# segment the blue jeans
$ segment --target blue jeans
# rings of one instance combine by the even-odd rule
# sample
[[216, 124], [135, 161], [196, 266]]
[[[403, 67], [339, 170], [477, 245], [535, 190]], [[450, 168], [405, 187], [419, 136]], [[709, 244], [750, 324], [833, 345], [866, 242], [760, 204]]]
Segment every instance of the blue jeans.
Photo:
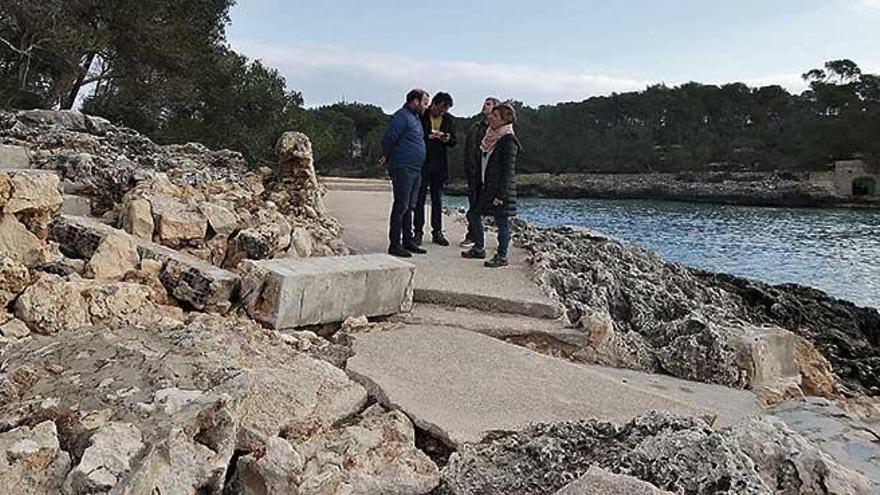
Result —
[[[511, 237], [510, 222], [509, 217], [505, 215], [494, 215], [497, 228], [498, 243], [497, 256], [506, 259], [508, 255], [509, 245]], [[468, 224], [473, 228], [474, 242], [473, 251], [482, 252], [485, 250], [485, 231], [481, 214], [473, 208], [468, 211]]]
[[418, 196], [418, 191], [421, 180], [421, 169], [401, 167], [388, 172], [392, 179], [393, 195], [393, 202], [390, 216], [389, 239], [391, 248], [396, 248], [413, 245], [413, 212]]

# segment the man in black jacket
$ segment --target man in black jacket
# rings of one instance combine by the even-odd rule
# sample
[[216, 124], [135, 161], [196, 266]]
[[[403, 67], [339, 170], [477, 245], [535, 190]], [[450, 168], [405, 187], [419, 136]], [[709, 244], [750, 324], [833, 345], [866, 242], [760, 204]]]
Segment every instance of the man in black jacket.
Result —
[[447, 112], [453, 105], [452, 97], [447, 93], [439, 92], [434, 97], [429, 108], [422, 117], [426, 147], [426, 157], [422, 172], [422, 179], [414, 215], [414, 239], [417, 244], [421, 244], [425, 222], [425, 205], [429, 189], [431, 198], [431, 219], [432, 239], [433, 243], [443, 246], [448, 246], [449, 242], [444, 236], [442, 226], [442, 208], [443, 188], [448, 180], [449, 175], [447, 155], [447, 149], [456, 145], [456, 139], [453, 119]]
[[[480, 145], [489, 126], [487, 119], [497, 105], [501, 103], [499, 99], [494, 97], [486, 97], [481, 110], [481, 119], [473, 124], [466, 135], [464, 157], [464, 172], [467, 182], [467, 189], [469, 208], [469, 213], [475, 206], [475, 201], [481, 166], [481, 154]], [[474, 243], [474, 226], [468, 220], [468, 229], [465, 239], [459, 244], [463, 247], [471, 247]]]

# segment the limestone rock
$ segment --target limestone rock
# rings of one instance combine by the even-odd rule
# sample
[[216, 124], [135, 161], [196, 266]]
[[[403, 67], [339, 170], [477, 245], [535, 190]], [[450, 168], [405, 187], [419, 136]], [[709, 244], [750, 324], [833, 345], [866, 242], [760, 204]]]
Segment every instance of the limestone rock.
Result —
[[319, 495], [327, 493], [353, 493], [375, 495], [419, 495], [431, 492], [439, 483], [439, 469], [425, 454], [415, 447], [415, 432], [412, 424], [402, 412], [394, 411], [383, 414], [372, 414], [361, 419], [358, 424], [317, 435], [299, 446], [298, 450], [304, 461], [299, 492], [304, 495]]
[[[822, 495], [826, 494], [849, 495], [868, 495], [874, 487], [873, 483], [863, 476], [838, 464], [823, 452], [786, 426], [781, 419], [770, 417], [753, 419], [732, 428], [724, 434], [735, 442], [753, 461], [764, 483], [775, 493], [797, 493], [801, 495]], [[789, 492], [793, 487], [799, 487], [796, 492]]]
[[56, 425], [50, 421], [45, 421], [31, 428], [24, 426], [0, 434], [0, 485], [6, 490], [14, 489], [14, 493], [41, 495], [56, 495], [60, 493], [65, 476], [70, 467], [70, 458], [60, 447]]
[[580, 479], [555, 493], [555, 495], [672, 495], [671, 493], [657, 488], [649, 484], [625, 475], [616, 475], [594, 466]]
[[56, 174], [45, 172], [22, 172], [10, 174], [12, 185], [12, 194], [4, 208], [4, 212], [14, 214], [20, 213], [41, 214], [49, 216], [59, 210], [63, 202], [59, 189], [60, 180]]
[[0, 144], [0, 170], [5, 169], [25, 169], [30, 168], [30, 160], [31, 162], [30, 152], [27, 147]]
[[64, 486], [65, 494], [70, 495], [84, 495], [108, 491], [117, 485], [121, 477], [131, 469], [134, 459], [144, 447], [141, 432], [133, 424], [117, 423], [110, 423], [93, 434], [89, 441], [90, 445], [84, 451], [80, 462], [68, 475]]
[[51, 256], [46, 246], [13, 215], [0, 213], [0, 256], [5, 256], [17, 262], [27, 265], [48, 261]]
[[314, 246], [312, 238], [307, 229], [300, 227], [296, 227], [291, 234], [291, 244], [287, 254], [292, 257], [307, 258], [313, 255]]
[[0, 324], [0, 336], [8, 338], [23, 338], [31, 334], [30, 330], [24, 322], [14, 318]]
[[152, 212], [157, 226], [157, 234], [161, 243], [172, 247], [180, 247], [192, 243], [201, 243], [204, 239], [207, 227], [207, 221], [200, 211], [185, 204], [170, 198], [154, 198], [151, 199]]
[[153, 217], [152, 208], [149, 201], [142, 199], [134, 199], [129, 203], [122, 216], [122, 229], [137, 237], [148, 240], [152, 240], [155, 227]]
[[270, 258], [285, 251], [289, 247], [291, 240], [291, 227], [285, 216], [274, 210], [262, 210], [253, 219], [254, 226], [240, 231], [229, 240], [229, 248], [224, 263], [224, 267], [235, 267], [244, 259], [258, 260]]
[[46, 274], [41, 274], [34, 283], [30, 286], [20, 295], [15, 304], [15, 316], [25, 322], [33, 332], [47, 335], [56, 333], [63, 330], [77, 328], [90, 325], [89, 310], [86, 301], [76, 287], [56, 275]]
[[27, 267], [10, 258], [0, 255], [0, 310], [5, 307], [21, 293], [30, 282], [30, 275]]
[[225, 207], [211, 203], [206, 203], [199, 206], [201, 212], [207, 220], [209, 226], [216, 235], [228, 235], [234, 231], [238, 226], [239, 220], [236, 214]]
[[140, 261], [136, 242], [127, 234], [121, 232], [108, 235], [101, 242], [86, 266], [87, 273], [96, 279], [105, 280], [120, 280], [128, 271], [136, 269]]
[[358, 384], [348, 379], [344, 372], [328, 363], [301, 355], [292, 360], [288, 368], [283, 370], [255, 369], [245, 373], [219, 390], [223, 392], [243, 394], [242, 401], [236, 405], [241, 410], [239, 437], [239, 445], [245, 445], [254, 441], [264, 441], [269, 437], [278, 435], [283, 426], [299, 422], [309, 422], [318, 419], [329, 424], [352, 415], [363, 406], [367, 398], [366, 391]]
[[296, 489], [300, 483], [303, 466], [303, 460], [287, 440], [279, 437], [272, 437], [266, 442], [264, 451], [261, 455], [253, 454], [241, 457], [238, 461], [237, 466], [238, 479], [236, 480], [237, 492], [241, 495], [260, 495], [294, 493], [301, 493]]
[[161, 323], [175, 324], [184, 321], [183, 312], [178, 308], [156, 304], [152, 299], [153, 295], [153, 289], [143, 285], [119, 282], [120, 283], [89, 285], [84, 286], [81, 293], [87, 303], [90, 317], [93, 324], [102, 324], [111, 326], [128, 325], [150, 328]]
[[0, 211], [2, 211], [5, 207], [12, 195], [13, 189], [13, 185], [11, 180], [7, 174], [3, 172], [0, 172]]

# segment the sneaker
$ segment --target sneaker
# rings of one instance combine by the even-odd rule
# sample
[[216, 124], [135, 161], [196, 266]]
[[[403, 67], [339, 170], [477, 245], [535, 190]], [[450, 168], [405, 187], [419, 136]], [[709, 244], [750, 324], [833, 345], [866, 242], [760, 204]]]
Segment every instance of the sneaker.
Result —
[[485, 251], [477, 251], [472, 248], [468, 250], [461, 253], [462, 258], [471, 259], [485, 259], [486, 255]]
[[491, 260], [484, 262], [484, 266], [490, 268], [494, 268], [508, 266], [508, 261], [506, 258], [502, 258], [496, 255]]
[[406, 251], [417, 254], [426, 254], [427, 252], [428, 251], [416, 245], [406, 245], [402, 247]]
[[470, 237], [466, 237], [459, 245], [461, 247], [472, 247], [475, 243]]
[[432, 242], [440, 246], [444, 246], [445, 247], [450, 245], [449, 241], [446, 239], [442, 233], [438, 233], [440, 234], [434, 234], [432, 237]]
[[404, 258], [411, 258], [412, 254], [408, 251], [400, 247], [389, 247], [388, 254], [394, 256]]

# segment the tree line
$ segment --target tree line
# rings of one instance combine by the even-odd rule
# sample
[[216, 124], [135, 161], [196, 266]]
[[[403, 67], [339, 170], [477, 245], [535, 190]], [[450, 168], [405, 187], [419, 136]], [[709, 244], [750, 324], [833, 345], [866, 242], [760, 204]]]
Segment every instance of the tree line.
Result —
[[[80, 108], [133, 128], [161, 143], [196, 141], [211, 147], [239, 150], [254, 165], [274, 159], [273, 145], [280, 133], [292, 129], [307, 133], [312, 139], [318, 166], [326, 172], [365, 175], [375, 173], [381, 135], [389, 118], [379, 107], [361, 103], [344, 103], [304, 109], [302, 93], [288, 90], [284, 79], [275, 69], [236, 53], [227, 45], [225, 33], [233, 0], [10, 0], [0, 3], [0, 105], [4, 108]], [[861, 157], [876, 164], [880, 158], [880, 77], [864, 72], [851, 60], [836, 60], [803, 74], [810, 88], [801, 94], [791, 94], [780, 86], [750, 87], [744, 84], [708, 85], [692, 82], [678, 86], [654, 85], [643, 90], [533, 108], [516, 102], [519, 113], [518, 133], [526, 149], [519, 165], [520, 172], [618, 172], [811, 169], [826, 167], [831, 160]], [[478, 116], [457, 118], [457, 131], [463, 135]], [[453, 168], [461, 163], [461, 146], [452, 151]]]

